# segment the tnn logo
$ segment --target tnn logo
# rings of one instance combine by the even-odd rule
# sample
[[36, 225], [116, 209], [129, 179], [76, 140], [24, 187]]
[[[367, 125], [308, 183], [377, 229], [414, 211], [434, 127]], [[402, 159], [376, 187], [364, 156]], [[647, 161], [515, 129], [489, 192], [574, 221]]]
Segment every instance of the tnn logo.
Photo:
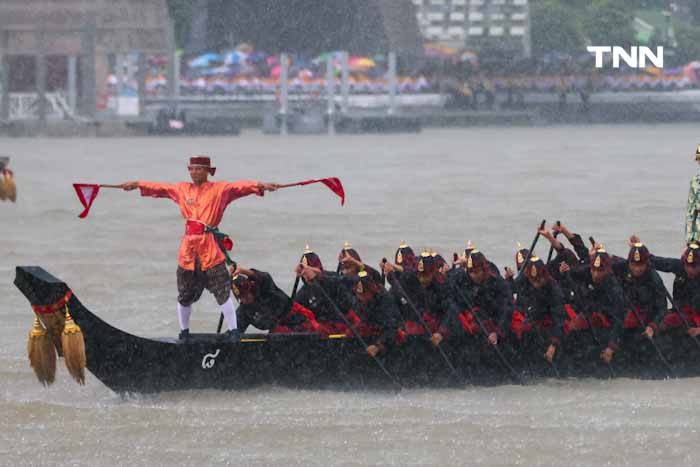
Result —
[[595, 68], [603, 68], [603, 53], [612, 53], [612, 68], [619, 68], [621, 58], [629, 67], [636, 68], [645, 68], [647, 58], [655, 66], [659, 68], [663, 68], [663, 46], [657, 46], [655, 55], [648, 47], [642, 46], [632, 46], [629, 54], [624, 47], [612, 46], [588, 46], [586, 51], [595, 53]]

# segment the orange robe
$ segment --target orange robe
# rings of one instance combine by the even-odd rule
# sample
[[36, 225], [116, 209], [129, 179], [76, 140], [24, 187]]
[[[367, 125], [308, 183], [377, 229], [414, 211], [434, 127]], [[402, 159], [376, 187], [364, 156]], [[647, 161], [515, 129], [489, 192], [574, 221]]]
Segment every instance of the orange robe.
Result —
[[[169, 198], [179, 205], [182, 214], [185, 219], [198, 221], [213, 227], [217, 227], [221, 221], [226, 207], [233, 201], [239, 198], [253, 193], [262, 196], [263, 192], [256, 181], [241, 181], [233, 183], [225, 182], [207, 182], [200, 186], [187, 182], [172, 184], [145, 182], [139, 181], [138, 186], [142, 196], [148, 196], [158, 198]], [[196, 257], [199, 257], [201, 270], [205, 271], [225, 261], [225, 257], [217, 245], [212, 233], [190, 235], [185, 234], [182, 239], [179, 250], [178, 263], [181, 268], [194, 271]]]

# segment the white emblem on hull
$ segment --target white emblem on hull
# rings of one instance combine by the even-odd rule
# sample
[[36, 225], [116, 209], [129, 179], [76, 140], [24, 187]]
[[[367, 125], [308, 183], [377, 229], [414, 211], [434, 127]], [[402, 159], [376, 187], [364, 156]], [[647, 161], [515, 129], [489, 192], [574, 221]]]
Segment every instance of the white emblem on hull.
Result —
[[216, 357], [219, 355], [221, 349], [217, 349], [215, 353], [211, 354], [211, 353], [207, 354], [203, 357], [201, 365], [203, 369], [210, 369], [214, 366]]

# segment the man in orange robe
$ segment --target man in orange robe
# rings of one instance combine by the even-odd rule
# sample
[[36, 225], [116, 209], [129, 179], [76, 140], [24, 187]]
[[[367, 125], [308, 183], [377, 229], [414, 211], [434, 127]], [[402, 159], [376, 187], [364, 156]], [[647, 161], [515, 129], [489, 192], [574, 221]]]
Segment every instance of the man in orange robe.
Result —
[[231, 278], [225, 263], [225, 257], [209, 228], [216, 228], [221, 221], [226, 208], [233, 200], [252, 194], [263, 196], [265, 191], [274, 191], [278, 188], [277, 184], [252, 181], [226, 182], [210, 182], [207, 177], [215, 174], [215, 167], [211, 167], [210, 157], [191, 157], [188, 167], [193, 183], [184, 182], [169, 184], [139, 181], [127, 182], [120, 186], [127, 191], [139, 188], [142, 196], [171, 199], [179, 206], [182, 214], [186, 220], [185, 231], [179, 249], [177, 275], [178, 297], [178, 314], [181, 331], [179, 338], [186, 341], [189, 337], [189, 321], [192, 310], [191, 305], [198, 300], [205, 288], [214, 295], [227, 321], [228, 328], [226, 339], [236, 343], [239, 339], [235, 309], [231, 297]]

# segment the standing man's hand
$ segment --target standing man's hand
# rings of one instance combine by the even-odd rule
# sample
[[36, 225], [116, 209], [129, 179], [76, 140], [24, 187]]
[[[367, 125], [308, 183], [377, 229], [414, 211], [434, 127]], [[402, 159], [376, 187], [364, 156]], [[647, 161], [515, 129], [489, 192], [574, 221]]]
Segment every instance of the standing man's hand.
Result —
[[258, 186], [261, 191], [266, 192], [264, 191], [268, 191], [272, 192], [275, 191], [279, 188], [279, 184], [273, 183], [266, 183], [260, 182]]
[[138, 188], [138, 183], [137, 181], [133, 181], [131, 182], [127, 182], [120, 185], [121, 188], [126, 191], [130, 191], [135, 189]]

